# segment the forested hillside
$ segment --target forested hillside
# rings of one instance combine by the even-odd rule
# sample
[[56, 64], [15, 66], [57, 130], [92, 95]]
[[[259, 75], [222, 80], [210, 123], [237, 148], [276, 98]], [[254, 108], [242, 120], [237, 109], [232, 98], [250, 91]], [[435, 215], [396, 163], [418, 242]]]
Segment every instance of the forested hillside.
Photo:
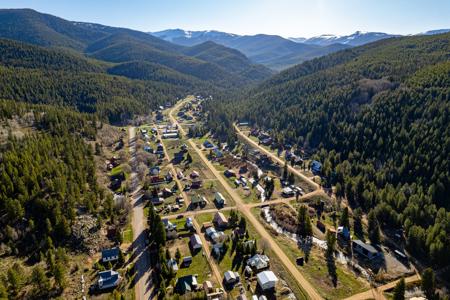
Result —
[[344, 51], [311, 61], [284, 71], [236, 100], [211, 103], [207, 109], [211, 112], [209, 123], [223, 139], [232, 139], [229, 126], [220, 124], [232, 120], [247, 120], [270, 131], [276, 140], [292, 143], [315, 151], [315, 157], [323, 163], [324, 186], [335, 185], [337, 195], [346, 197], [353, 207], [363, 207], [367, 213], [373, 210], [383, 228], [404, 228], [409, 250], [420, 257], [428, 257], [432, 263], [442, 266], [449, 263], [450, 241], [450, 118], [450, 33], [435, 36], [409, 37], [385, 40]]
[[[264, 67], [251, 63], [241, 52], [216, 45], [202, 48], [201, 55], [196, 49], [173, 44], [143, 32], [122, 28], [117, 28], [96, 24], [68, 21], [57, 17], [27, 9], [1, 9], [0, 14], [0, 37], [52, 48], [64, 48], [79, 52], [80, 57], [86, 55], [104, 61], [115, 63], [127, 63], [135, 61], [146, 62], [166, 67], [165, 75], [173, 74], [176, 78], [185, 75], [215, 85], [221, 88], [241, 88], [267, 78], [271, 75], [271, 71]], [[130, 78], [139, 78], [141, 74], [131, 74], [127, 72]], [[153, 79], [159, 77], [154, 75]]]

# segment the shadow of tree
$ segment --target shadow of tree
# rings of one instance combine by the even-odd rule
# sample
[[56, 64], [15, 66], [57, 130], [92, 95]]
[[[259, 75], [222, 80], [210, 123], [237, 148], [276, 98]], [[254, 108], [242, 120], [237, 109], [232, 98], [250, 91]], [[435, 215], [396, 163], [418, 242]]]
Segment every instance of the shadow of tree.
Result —
[[335, 288], [337, 287], [338, 276], [337, 275], [337, 270], [335, 262], [333, 255], [329, 255], [326, 259], [327, 261], [327, 265], [328, 273]]

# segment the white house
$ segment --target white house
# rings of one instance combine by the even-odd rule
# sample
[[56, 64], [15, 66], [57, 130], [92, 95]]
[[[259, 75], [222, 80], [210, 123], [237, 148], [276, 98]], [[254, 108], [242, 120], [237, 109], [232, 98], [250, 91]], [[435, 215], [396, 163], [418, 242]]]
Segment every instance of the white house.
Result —
[[248, 258], [247, 265], [257, 270], [259, 270], [267, 268], [269, 266], [270, 260], [266, 255], [255, 254], [254, 256], [249, 259]]
[[228, 271], [224, 273], [224, 279], [225, 283], [229, 284], [233, 284], [239, 282], [240, 278], [238, 272]]
[[278, 281], [278, 279], [272, 271], [264, 271], [257, 274], [257, 281], [259, 285], [262, 290], [267, 290], [275, 288], [275, 286]]

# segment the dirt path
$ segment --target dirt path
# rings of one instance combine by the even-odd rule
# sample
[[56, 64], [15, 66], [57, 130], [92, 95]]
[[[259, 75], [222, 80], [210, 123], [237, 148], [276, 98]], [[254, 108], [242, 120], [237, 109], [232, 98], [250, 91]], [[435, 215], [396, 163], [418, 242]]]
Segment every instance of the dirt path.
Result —
[[[399, 280], [395, 280], [397, 281], [394, 281], [378, 287], [377, 288], [373, 288], [367, 291], [357, 294], [354, 295], [345, 299], [346, 300], [363, 300], [370, 299], [381, 300], [385, 300], [386, 298], [383, 293], [386, 291], [391, 289], [395, 287], [395, 286]], [[419, 275], [415, 274], [404, 279], [406, 284], [420, 281], [421, 279]]]
[[132, 255], [136, 270], [135, 285], [135, 294], [136, 300], [152, 299], [152, 271], [148, 252], [147, 252], [145, 232], [144, 202], [142, 200], [142, 196], [136, 171], [136, 162], [135, 127], [129, 127], [129, 141], [130, 165], [132, 169], [131, 178], [131, 190], [133, 191], [130, 196], [132, 207], [132, 227], [134, 240], [132, 244], [133, 255]]
[[[196, 151], [199, 156], [212, 173], [220, 182], [236, 203], [236, 207], [252, 224], [260, 236], [264, 238], [268, 243], [271, 249], [279, 258], [286, 268], [293, 276], [298, 283], [308, 295], [312, 299], [322, 299], [322, 298], [313, 287], [298, 270], [297, 268], [290, 260], [259, 221], [255, 217], [251, 212], [249, 207], [245, 205], [243, 201], [233, 188], [232, 189], [226, 181], [205, 156], [197, 147], [193, 141], [189, 139], [188, 142], [192, 148]], [[177, 124], [183, 135], [186, 135], [186, 133], [173, 116], [172, 112], [180, 107], [186, 101], [181, 101], [169, 111], [169, 117], [174, 124]], [[310, 181], [307, 177], [300, 173], [302, 177], [306, 178]], [[314, 186], [318, 186], [314, 182]]]
[[[284, 165], [285, 161], [284, 161], [273, 153], [269, 151], [251, 139], [242, 132], [236, 124], [233, 124], [234, 127], [238, 135], [242, 137], [244, 139], [250, 144], [258, 149], [262, 152], [263, 152], [282, 165]], [[320, 188], [321, 187], [310, 178], [306, 176], [296, 169], [289, 165], [288, 166], [288, 170], [298, 176], [311, 185], [316, 189]]]

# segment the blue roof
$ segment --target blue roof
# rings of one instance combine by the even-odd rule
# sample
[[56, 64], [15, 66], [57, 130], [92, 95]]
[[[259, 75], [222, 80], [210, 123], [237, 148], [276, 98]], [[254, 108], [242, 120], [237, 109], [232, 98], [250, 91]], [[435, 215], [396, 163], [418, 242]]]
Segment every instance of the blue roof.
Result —
[[107, 287], [111, 285], [115, 285], [113, 284], [116, 283], [119, 277], [119, 273], [112, 270], [109, 270], [105, 271], [99, 272], [99, 278], [102, 279], [102, 286]]
[[311, 164], [311, 169], [315, 172], [319, 172], [321, 171], [321, 167], [322, 167], [321, 163], [315, 160], [313, 160]]
[[114, 256], [118, 256], [119, 254], [119, 249], [118, 247], [114, 247], [114, 248], [102, 250], [102, 258], [106, 258]]
[[207, 140], [202, 144], [207, 148], [211, 148], [215, 146], [210, 142]]

